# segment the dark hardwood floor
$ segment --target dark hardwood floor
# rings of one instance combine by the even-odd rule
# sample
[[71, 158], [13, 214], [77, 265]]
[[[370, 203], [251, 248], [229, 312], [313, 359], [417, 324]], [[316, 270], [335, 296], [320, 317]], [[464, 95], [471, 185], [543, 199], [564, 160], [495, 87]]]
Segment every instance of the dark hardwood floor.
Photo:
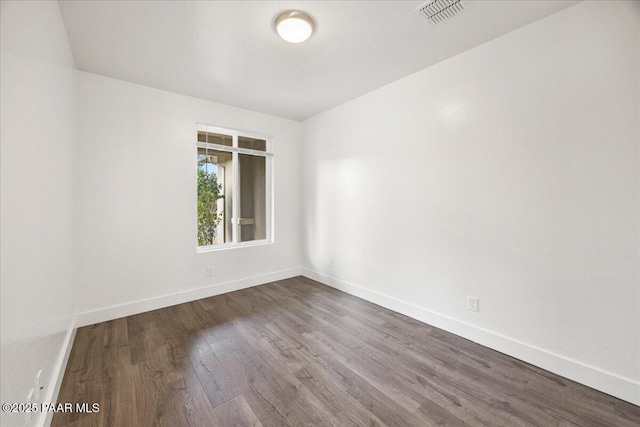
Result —
[[308, 426], [419, 426], [444, 425], [504, 426], [640, 426], [640, 408], [436, 328], [304, 278], [299, 277], [78, 329], [58, 401], [100, 403], [99, 413], [55, 413], [52, 426]]

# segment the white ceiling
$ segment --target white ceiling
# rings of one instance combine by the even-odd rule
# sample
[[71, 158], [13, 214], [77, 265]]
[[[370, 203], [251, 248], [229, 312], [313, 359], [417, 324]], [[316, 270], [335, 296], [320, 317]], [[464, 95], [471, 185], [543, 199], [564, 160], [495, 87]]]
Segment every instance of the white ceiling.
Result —
[[[425, 1], [225, 1], [60, 1], [60, 7], [77, 67], [81, 70], [161, 89], [297, 120], [302, 120], [572, 5], [578, 1], [549, 1], [533, 0], [491, 1], [471, 0], [472, 7], [450, 20], [434, 25], [413, 11]], [[277, 14], [285, 9], [304, 9], [316, 20], [316, 32], [307, 42], [296, 45], [284, 42], [275, 33], [272, 23]]]

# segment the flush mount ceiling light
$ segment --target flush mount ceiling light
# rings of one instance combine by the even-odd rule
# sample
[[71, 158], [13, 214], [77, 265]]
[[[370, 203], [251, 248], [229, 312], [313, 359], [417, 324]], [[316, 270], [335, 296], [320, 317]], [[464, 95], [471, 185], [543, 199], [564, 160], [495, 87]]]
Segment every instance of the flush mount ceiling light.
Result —
[[312, 18], [304, 12], [297, 10], [289, 10], [284, 12], [283, 12], [276, 18], [274, 23], [276, 31], [281, 38], [290, 43], [300, 43], [306, 41], [312, 34], [315, 28], [315, 24]]

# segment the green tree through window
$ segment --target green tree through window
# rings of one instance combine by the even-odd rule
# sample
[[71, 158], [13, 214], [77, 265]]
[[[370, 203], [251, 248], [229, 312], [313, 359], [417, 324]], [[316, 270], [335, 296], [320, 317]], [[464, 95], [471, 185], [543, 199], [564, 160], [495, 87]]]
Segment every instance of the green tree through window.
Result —
[[222, 193], [222, 186], [217, 183], [217, 173], [207, 171], [206, 162], [198, 163], [198, 172], [197, 191], [198, 199], [197, 203], [198, 213], [198, 245], [210, 245], [215, 243], [217, 227], [222, 219], [223, 211], [218, 212], [216, 202], [224, 197]]

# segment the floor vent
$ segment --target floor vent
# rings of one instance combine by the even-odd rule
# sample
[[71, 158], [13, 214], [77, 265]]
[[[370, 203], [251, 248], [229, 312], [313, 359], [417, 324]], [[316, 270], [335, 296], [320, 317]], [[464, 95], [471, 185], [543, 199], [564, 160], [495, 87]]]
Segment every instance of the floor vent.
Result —
[[468, 0], [430, 0], [415, 10], [420, 14], [431, 22], [435, 24], [439, 23], [454, 16], [465, 9], [468, 8], [469, 4]]

